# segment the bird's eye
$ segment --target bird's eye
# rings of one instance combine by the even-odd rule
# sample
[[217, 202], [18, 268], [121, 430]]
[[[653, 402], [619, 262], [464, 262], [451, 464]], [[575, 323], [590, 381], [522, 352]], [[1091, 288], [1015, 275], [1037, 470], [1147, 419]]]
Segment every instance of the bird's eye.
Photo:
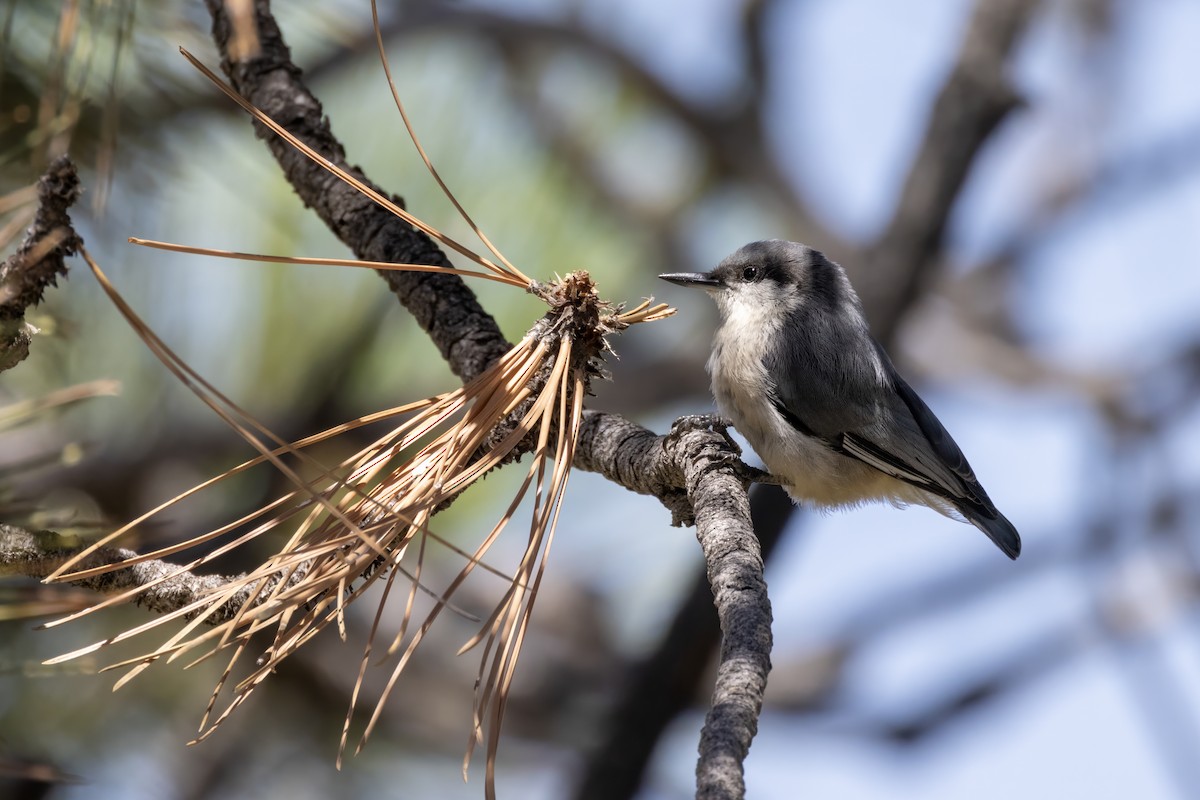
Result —
[[746, 267], [742, 270], [741, 276], [744, 281], [749, 282], [755, 281], [759, 276], [759, 268], [752, 266]]

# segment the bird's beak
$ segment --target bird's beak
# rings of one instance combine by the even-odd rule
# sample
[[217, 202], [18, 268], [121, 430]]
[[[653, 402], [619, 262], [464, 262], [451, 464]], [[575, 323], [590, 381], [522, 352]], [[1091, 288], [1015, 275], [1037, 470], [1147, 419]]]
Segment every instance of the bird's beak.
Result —
[[707, 289], [719, 287], [723, 285], [719, 279], [713, 277], [710, 273], [669, 273], [665, 274], [659, 274], [659, 278], [672, 283], [683, 286], [695, 286]]

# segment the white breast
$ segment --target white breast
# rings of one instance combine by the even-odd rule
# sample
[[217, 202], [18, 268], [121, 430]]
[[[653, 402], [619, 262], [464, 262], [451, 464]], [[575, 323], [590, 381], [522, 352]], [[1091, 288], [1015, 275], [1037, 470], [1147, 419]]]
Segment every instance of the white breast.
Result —
[[784, 481], [784, 487], [793, 500], [823, 507], [843, 506], [879, 499], [901, 504], [909, 502], [927, 503], [923, 493], [856, 460], [835, 452], [823, 443], [800, 433], [775, 409], [763, 388], [771, 384], [762, 360], [769, 342], [780, 333], [782, 322], [786, 317], [775, 304], [738, 302], [726, 304], [707, 367], [711, 377], [712, 390], [720, 413], [732, 420], [736, 429], [743, 434], [772, 474]]

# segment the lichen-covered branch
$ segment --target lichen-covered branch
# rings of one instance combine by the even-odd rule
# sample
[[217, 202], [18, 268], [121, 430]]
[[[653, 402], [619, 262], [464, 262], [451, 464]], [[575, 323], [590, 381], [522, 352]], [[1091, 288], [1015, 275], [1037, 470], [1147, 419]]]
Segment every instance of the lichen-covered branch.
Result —
[[612, 414], [590, 413], [582, 426], [577, 466], [597, 472], [630, 490], [659, 497], [675, 513], [677, 523], [695, 522], [722, 630], [721, 653], [712, 704], [701, 735], [697, 773], [697, 797], [710, 800], [744, 797], [743, 764], [754, 736], [770, 667], [771, 635], [771, 608], [765, 584], [762, 556], [751, 518], [747, 486], [724, 436], [713, 431], [680, 426], [664, 438]]
[[[106, 594], [113, 594], [140, 587], [150, 587], [140, 594], [138, 604], [156, 613], [168, 613], [182, 608], [227, 584], [234, 576], [198, 575], [184, 571], [156, 584], [163, 576], [179, 570], [179, 565], [159, 560], [148, 560], [118, 570], [74, 581], [74, 585]], [[16, 526], [0, 524], [0, 576], [46, 577], [83, 547], [52, 531], [31, 531]], [[124, 548], [106, 547], [100, 549], [77, 565], [80, 570], [120, 562], [137, 556], [135, 552]], [[251, 591], [247, 588], [224, 609], [232, 614], [243, 604]]]
[[46, 287], [56, 285], [57, 277], [67, 273], [65, 258], [75, 253], [80, 241], [72, 226], [68, 211], [82, 193], [74, 164], [65, 156], [60, 156], [52, 162], [37, 184], [37, 206], [33, 221], [17, 251], [0, 265], [0, 373], [23, 361], [29, 352], [31, 329], [25, 321], [25, 309], [39, 303]]

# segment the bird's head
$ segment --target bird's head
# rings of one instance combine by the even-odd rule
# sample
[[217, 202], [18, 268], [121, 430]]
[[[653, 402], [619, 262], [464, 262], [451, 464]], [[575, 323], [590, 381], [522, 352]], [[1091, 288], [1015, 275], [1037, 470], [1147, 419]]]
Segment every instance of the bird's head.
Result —
[[780, 240], [768, 240], [747, 244], [725, 259], [712, 271], [705, 273], [671, 273], [659, 275], [661, 279], [680, 285], [702, 288], [714, 298], [724, 320], [732, 317], [785, 315], [803, 308], [836, 311], [848, 303], [856, 307], [857, 300], [841, 267], [816, 250], [799, 243]]

